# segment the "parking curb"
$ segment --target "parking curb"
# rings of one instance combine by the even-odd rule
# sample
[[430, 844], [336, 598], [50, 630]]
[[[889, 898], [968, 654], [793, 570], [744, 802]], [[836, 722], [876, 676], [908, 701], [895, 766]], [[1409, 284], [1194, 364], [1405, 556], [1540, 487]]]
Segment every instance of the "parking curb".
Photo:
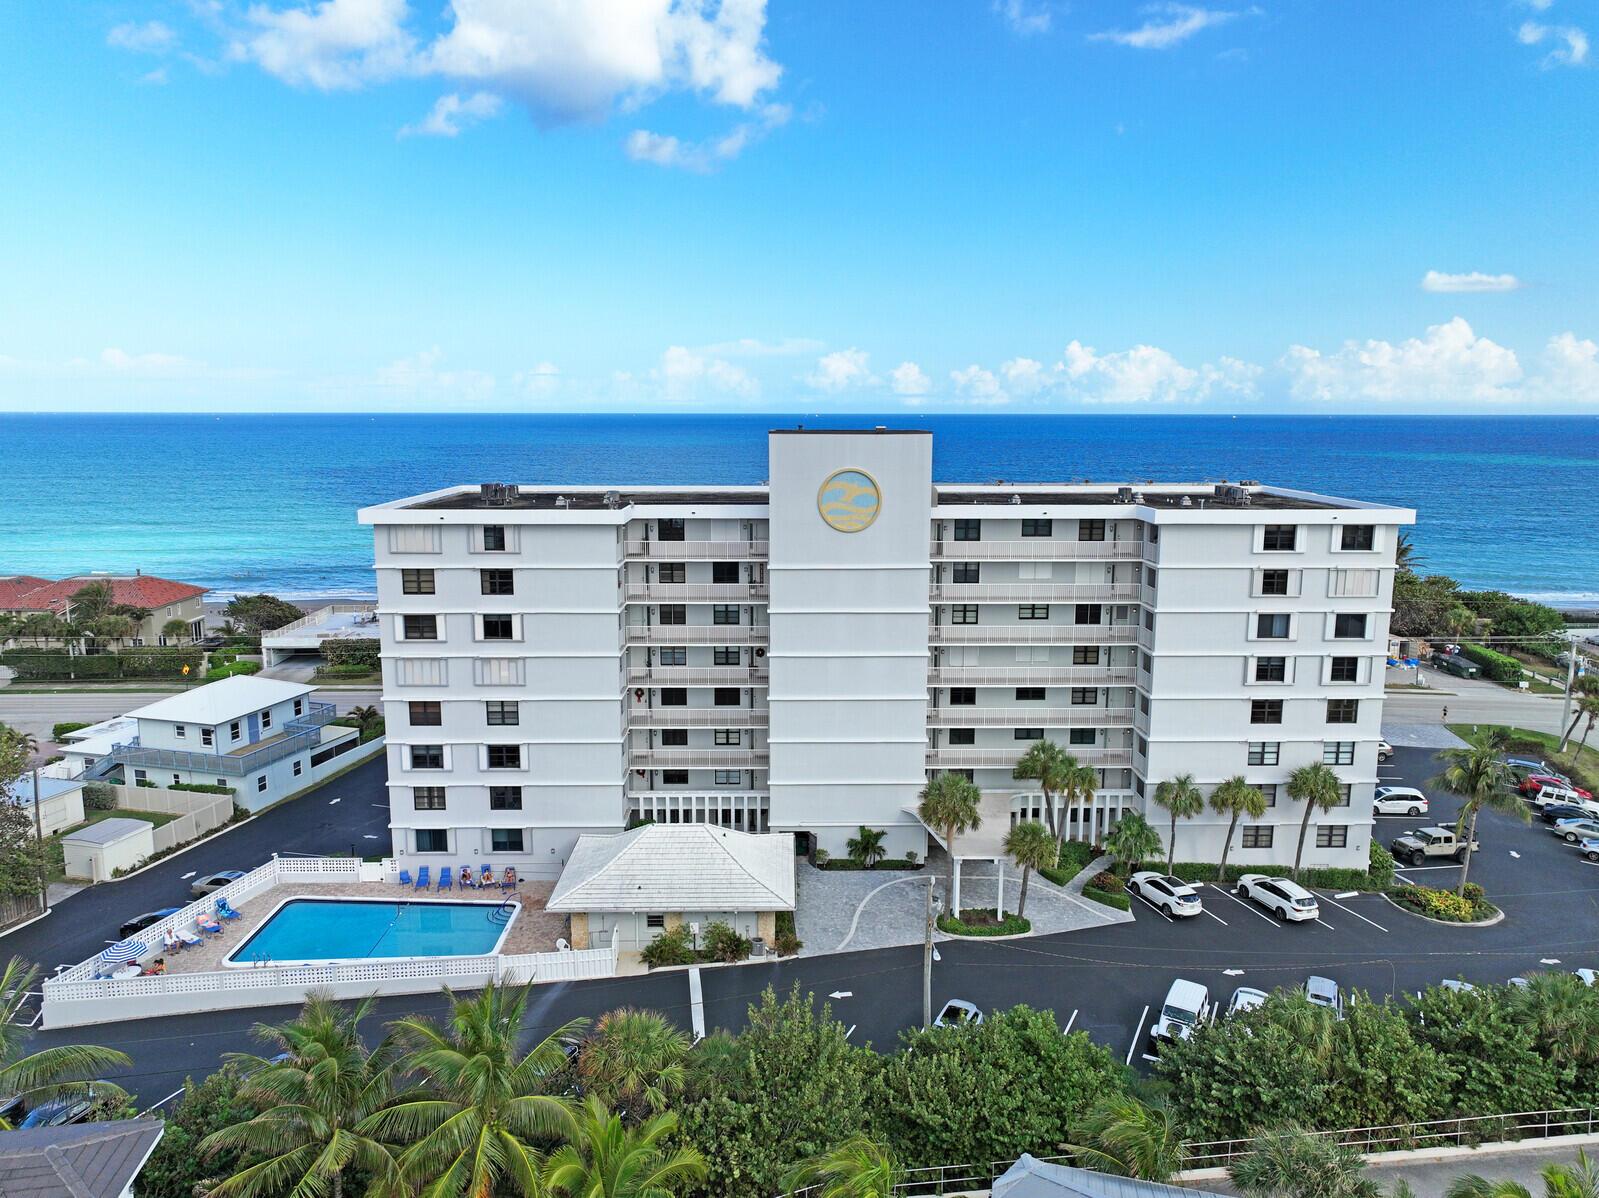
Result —
[[1394, 901], [1387, 893], [1379, 891], [1381, 895], [1390, 905], [1408, 915], [1441, 926], [1459, 928], [1484, 928], [1496, 925], [1507, 917], [1503, 909], [1498, 909], [1495, 915], [1486, 920], [1476, 921], [1445, 921], [1423, 915]]

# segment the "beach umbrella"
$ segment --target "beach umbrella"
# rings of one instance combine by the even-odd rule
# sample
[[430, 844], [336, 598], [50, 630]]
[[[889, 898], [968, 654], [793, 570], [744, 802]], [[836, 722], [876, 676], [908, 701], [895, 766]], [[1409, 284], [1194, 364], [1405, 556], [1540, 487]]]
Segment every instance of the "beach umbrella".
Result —
[[125, 939], [106, 948], [99, 955], [100, 959], [109, 963], [126, 963], [135, 962], [149, 951], [148, 945], [138, 939]]

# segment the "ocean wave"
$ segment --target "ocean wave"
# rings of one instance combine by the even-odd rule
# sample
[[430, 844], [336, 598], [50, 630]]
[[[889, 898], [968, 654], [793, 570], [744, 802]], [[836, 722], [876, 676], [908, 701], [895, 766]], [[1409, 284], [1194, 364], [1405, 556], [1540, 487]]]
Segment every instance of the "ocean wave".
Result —
[[1593, 591], [1565, 592], [1529, 592], [1511, 591], [1515, 597], [1555, 607], [1570, 606], [1599, 607], [1599, 592]]

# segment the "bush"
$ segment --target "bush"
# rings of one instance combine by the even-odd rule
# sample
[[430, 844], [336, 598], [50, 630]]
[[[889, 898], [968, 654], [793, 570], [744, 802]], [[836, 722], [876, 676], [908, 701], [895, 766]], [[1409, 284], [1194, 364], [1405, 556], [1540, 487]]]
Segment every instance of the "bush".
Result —
[[91, 725], [85, 722], [59, 722], [52, 725], [51, 739], [57, 742], [61, 741], [69, 734], [83, 729]]
[[1395, 867], [1395, 861], [1391, 853], [1374, 837], [1369, 844], [1369, 865], [1368, 874], [1371, 886], [1376, 889], [1387, 889], [1393, 882]]
[[1086, 899], [1120, 910], [1125, 911], [1130, 910], [1131, 904], [1129, 896], [1122, 890], [1104, 890], [1092, 884], [1084, 886], [1083, 895]]
[[111, 785], [103, 782], [87, 782], [83, 788], [83, 803], [86, 811], [97, 810], [115, 810], [115, 798], [114, 791]]
[[641, 960], [651, 968], [664, 966], [692, 964], [698, 955], [694, 951], [690, 931], [686, 924], [681, 924], [676, 927], [662, 931], [641, 952]]
[[317, 668], [315, 672], [315, 678], [368, 678], [377, 670], [361, 665], [330, 665]]
[[1042, 869], [1037, 871], [1048, 880], [1058, 885], [1064, 886], [1086, 867], [1099, 855], [1092, 845], [1082, 841], [1068, 840], [1063, 843], [1055, 866]]
[[1392, 892], [1394, 899], [1408, 908], [1430, 918], [1448, 922], [1473, 922], [1490, 917], [1497, 909], [1483, 899], [1482, 888], [1477, 886], [1475, 897], [1456, 894], [1452, 891], [1414, 885], [1405, 885]]
[[779, 956], [791, 956], [797, 954], [803, 946], [803, 942], [798, 939], [794, 913], [790, 911], [778, 911], [776, 915], [776, 933], [773, 947]]
[[919, 870], [925, 866], [914, 858], [914, 853], [900, 859], [884, 858], [871, 865], [865, 865], [852, 858], [836, 858], [818, 862], [818, 867], [829, 871], [900, 870]]
[[213, 1131], [252, 1119], [261, 1108], [240, 1096], [241, 1080], [235, 1067], [225, 1066], [198, 1083], [186, 1079], [182, 1098], [167, 1113], [164, 1135], [139, 1175], [138, 1192], [142, 1198], [189, 1198], [260, 1158], [231, 1149], [207, 1160], [198, 1152], [198, 1144]]
[[201, 784], [176, 782], [168, 785], [166, 789], [172, 790], [224, 795], [232, 795], [236, 792], [234, 788], [215, 784]]
[[380, 717], [362, 724], [360, 729], [359, 743], [365, 744], [385, 734], [385, 721]]
[[986, 909], [968, 909], [962, 911], [959, 919], [947, 914], [938, 916], [937, 925], [940, 930], [951, 935], [981, 937], [1025, 934], [1031, 930], [1030, 920], [1015, 914], [1007, 914], [1003, 921], [995, 921], [993, 911]]
[[[1349, 868], [1327, 867], [1308, 867], [1301, 869], [1299, 880], [1305, 887], [1335, 890], [1380, 890], [1386, 888], [1386, 883], [1378, 883], [1368, 872]], [[1187, 882], [1217, 882], [1219, 875], [1217, 863], [1195, 862], [1176, 862], [1171, 873]], [[1262, 864], [1258, 865], [1250, 864], [1244, 872], [1257, 873], [1275, 877], [1290, 877], [1293, 872], [1290, 866]]]
[[294, 605], [276, 597], [266, 594], [237, 596], [229, 602], [225, 610], [225, 618], [247, 632], [258, 634], [263, 631], [274, 630], [304, 617], [307, 613]]
[[353, 669], [355, 673], [373, 673], [379, 669], [381, 642], [374, 638], [334, 638], [323, 642], [321, 651], [330, 668], [341, 670]]
[[153, 781], [148, 779], [140, 779], [135, 782], [135, 786], [142, 788], [157, 788], [157, 784]]
[[235, 660], [208, 670], [205, 675], [205, 681], [209, 683], [221, 680], [234, 675], [252, 675], [261, 671], [262, 665], [258, 662], [243, 660]]
[[712, 921], [704, 930], [702, 954], [714, 961], [730, 963], [748, 959], [753, 947], [751, 940], [739, 933], [724, 921]]
[[1514, 683], [1520, 680], [1523, 674], [1523, 665], [1513, 657], [1503, 654], [1480, 645], [1467, 643], [1461, 646], [1462, 654], [1480, 667], [1485, 677], [1504, 683]]

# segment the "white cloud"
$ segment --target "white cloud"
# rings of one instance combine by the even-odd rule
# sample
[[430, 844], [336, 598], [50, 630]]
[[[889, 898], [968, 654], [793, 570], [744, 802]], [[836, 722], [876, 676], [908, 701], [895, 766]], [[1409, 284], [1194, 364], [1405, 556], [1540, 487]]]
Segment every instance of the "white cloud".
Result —
[[1012, 31], [1020, 36], [1030, 36], [1048, 32], [1051, 27], [1053, 14], [1050, 6], [1030, 0], [993, 0], [992, 6]]
[[99, 354], [99, 363], [108, 370], [123, 375], [169, 378], [193, 374], [203, 369], [202, 364], [179, 355], [151, 352], [130, 354], [117, 347], [108, 347]]
[[1517, 399], [1522, 370], [1515, 352], [1475, 333], [1465, 319], [1457, 317], [1446, 323], [1429, 327], [1425, 336], [1394, 344], [1383, 340], [1349, 341], [1330, 355], [1301, 345], [1292, 346], [1280, 362], [1289, 375], [1291, 397], [1301, 400], [1335, 401], [1362, 400], [1409, 402], [1507, 401]]
[[804, 377], [805, 383], [818, 390], [835, 394], [844, 390], [876, 381], [869, 368], [869, 357], [867, 353], [853, 347], [848, 349], [831, 352], [818, 359], [815, 369]]
[[253, 4], [246, 13], [247, 28], [231, 46], [231, 56], [255, 62], [264, 70], [290, 84], [329, 90], [355, 88], [370, 82], [392, 78], [412, 69], [416, 42], [404, 26], [408, 15], [406, 0], [321, 0], [308, 6], [279, 9], [266, 4]]
[[630, 159], [664, 167], [683, 169], [698, 173], [709, 173], [722, 164], [735, 158], [747, 148], [761, 140], [771, 131], [786, 123], [791, 115], [790, 106], [782, 104], [769, 104], [762, 109], [756, 120], [741, 122], [721, 137], [698, 142], [688, 141], [642, 129], [633, 130], [623, 145]]
[[1531, 398], [1553, 401], [1599, 403], [1599, 345], [1590, 339], [1580, 339], [1570, 331], [1551, 337], [1541, 355], [1542, 373], [1528, 382], [1527, 391]]
[[1492, 275], [1480, 272], [1450, 273], [1428, 270], [1421, 281], [1422, 290], [1437, 293], [1471, 293], [1504, 292], [1516, 290], [1522, 286], [1521, 281], [1513, 274]]
[[1196, 402], [1222, 395], [1238, 398], [1255, 398], [1260, 367], [1224, 356], [1218, 363], [1189, 368], [1164, 348], [1141, 344], [1124, 351], [1101, 354], [1073, 339], [1066, 348], [1058, 370], [1063, 372], [1062, 393], [1080, 402], [1114, 404]]
[[651, 377], [660, 383], [664, 397], [674, 401], [694, 400], [706, 394], [753, 398], [759, 395], [760, 388], [757, 380], [742, 368], [724, 360], [703, 356], [681, 346], [672, 346], [665, 351], [657, 368], [651, 372]]
[[951, 371], [950, 377], [958, 394], [977, 403], [995, 404], [1007, 402], [1009, 397], [1002, 389], [997, 378], [992, 372], [974, 364], [965, 368]]
[[493, 391], [496, 381], [493, 375], [473, 369], [453, 370], [441, 368], [445, 356], [437, 346], [400, 359], [376, 370], [372, 382], [383, 389], [421, 393], [450, 393], [468, 397], [481, 397]]
[[925, 396], [931, 389], [931, 380], [915, 362], [904, 361], [889, 372], [889, 376], [894, 393], [909, 399]]
[[1052, 373], [1040, 362], [1029, 358], [1019, 357], [1003, 362], [999, 371], [1004, 378], [1007, 389], [1014, 394], [1025, 396], [1036, 394], [1052, 384]]
[[1178, 3], [1164, 3], [1146, 6], [1142, 11], [1148, 16], [1143, 25], [1132, 30], [1110, 30], [1089, 34], [1089, 40], [1104, 41], [1133, 48], [1161, 50], [1171, 48], [1208, 28], [1228, 22], [1238, 15], [1235, 11], [1210, 9]]
[[172, 29], [160, 21], [154, 20], [142, 23], [132, 22], [117, 25], [108, 32], [107, 44], [113, 47], [138, 53], [163, 54], [176, 45], [177, 37]]
[[139, 83], [155, 86], [165, 85], [168, 81], [168, 72], [166, 66], [161, 66], [145, 73], [139, 78]]
[[555, 364], [544, 360], [527, 370], [516, 373], [513, 378], [513, 385], [534, 395], [544, 397], [555, 393], [559, 388], [561, 372]]
[[480, 91], [464, 97], [456, 93], [445, 94], [437, 100], [428, 114], [417, 124], [404, 126], [399, 131], [399, 136], [440, 136], [454, 138], [465, 128], [498, 115], [503, 106], [502, 98], [490, 92]]
[[1553, 26], [1527, 20], [1518, 29], [1518, 40], [1524, 45], [1540, 45], [1547, 41], [1555, 43], [1539, 64], [1546, 69], [1557, 65], [1580, 66], [1587, 62], [1589, 51], [1589, 41], [1585, 30], [1575, 26]]

